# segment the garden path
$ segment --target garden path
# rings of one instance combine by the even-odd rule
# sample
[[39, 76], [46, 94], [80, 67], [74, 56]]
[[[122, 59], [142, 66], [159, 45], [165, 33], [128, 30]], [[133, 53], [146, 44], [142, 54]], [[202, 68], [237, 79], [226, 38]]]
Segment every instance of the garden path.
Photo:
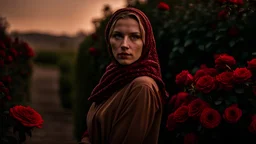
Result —
[[44, 120], [44, 124], [42, 129], [34, 129], [32, 133], [32, 138], [28, 140], [28, 144], [75, 144], [76, 142], [73, 136], [73, 118], [71, 110], [66, 110], [61, 107], [60, 100], [58, 94], [58, 82], [59, 72], [57, 68], [52, 68], [37, 66], [35, 66], [32, 78], [31, 89], [31, 107], [33, 108], [41, 114]]

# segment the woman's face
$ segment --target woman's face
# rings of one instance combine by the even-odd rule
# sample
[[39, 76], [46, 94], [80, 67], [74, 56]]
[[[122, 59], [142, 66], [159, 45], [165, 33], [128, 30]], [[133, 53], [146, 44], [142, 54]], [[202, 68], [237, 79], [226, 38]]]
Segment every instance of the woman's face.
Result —
[[122, 65], [127, 65], [131, 64], [139, 59], [142, 53], [143, 45], [142, 35], [140, 29], [139, 24], [135, 19], [131, 18], [122, 18], [118, 20], [117, 21], [110, 36], [110, 43], [112, 50], [113, 55], [116, 60]]

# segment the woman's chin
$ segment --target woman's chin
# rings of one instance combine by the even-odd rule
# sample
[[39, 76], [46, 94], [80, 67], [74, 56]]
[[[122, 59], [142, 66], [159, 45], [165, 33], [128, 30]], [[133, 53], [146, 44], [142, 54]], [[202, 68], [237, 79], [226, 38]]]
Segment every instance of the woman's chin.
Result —
[[126, 59], [120, 59], [118, 60], [119, 64], [124, 65], [129, 65], [133, 63], [133, 61]]

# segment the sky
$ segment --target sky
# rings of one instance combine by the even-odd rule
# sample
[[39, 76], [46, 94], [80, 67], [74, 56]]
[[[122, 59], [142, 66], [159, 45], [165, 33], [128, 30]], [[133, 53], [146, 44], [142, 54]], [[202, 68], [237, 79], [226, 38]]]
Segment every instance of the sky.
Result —
[[87, 32], [93, 31], [93, 26], [92, 22], [91, 22], [93, 18], [98, 18], [102, 17], [102, 11], [104, 4], [110, 4], [111, 8], [114, 10], [121, 8], [125, 6], [126, 0], [0, 0], [0, 16], [5, 17], [10, 24], [9, 32], [15, 30], [23, 32], [26, 31], [37, 31], [45, 33], [50, 33], [59, 35], [61, 34], [72, 35], [76, 34], [80, 30]]

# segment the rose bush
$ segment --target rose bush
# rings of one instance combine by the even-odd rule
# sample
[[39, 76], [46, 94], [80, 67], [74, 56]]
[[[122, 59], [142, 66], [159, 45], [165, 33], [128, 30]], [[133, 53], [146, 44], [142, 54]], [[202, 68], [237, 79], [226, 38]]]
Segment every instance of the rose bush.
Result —
[[[219, 53], [226, 53], [236, 57], [235, 64], [244, 64], [248, 58], [252, 58], [252, 53], [255, 42], [255, 32], [250, 31], [255, 27], [253, 22], [254, 18], [249, 19], [254, 10], [255, 6], [251, 0], [236, 1], [232, 0], [210, 0], [206, 1], [200, 0], [188, 0], [184, 1], [176, 0], [168, 0], [158, 1], [150, 0], [146, 1], [134, 0], [126, 6], [135, 7], [143, 11], [149, 18], [152, 25], [157, 46], [157, 50], [161, 67], [163, 79], [166, 84], [167, 90], [171, 95], [177, 93], [181, 90], [179, 86], [183, 83], [189, 85], [193, 81], [197, 81], [201, 76], [208, 75], [215, 77], [217, 73], [214, 64], [214, 60], [213, 53], [217, 58]], [[90, 104], [83, 95], [89, 95], [95, 84], [98, 81], [106, 66], [110, 60], [105, 42], [104, 31], [107, 22], [111, 13], [111, 8], [104, 8], [104, 13], [105, 17], [93, 21], [96, 30], [91, 34], [87, 36], [80, 46], [77, 59], [77, 69], [76, 78], [78, 83], [76, 86], [77, 90], [76, 95], [75, 110], [76, 136], [79, 141], [82, 134], [86, 128], [85, 124], [86, 118], [81, 116], [88, 111]], [[214, 88], [214, 84], [210, 83], [206, 88], [201, 84], [205, 83], [202, 78], [197, 85], [202, 88], [207, 92]], [[222, 67], [223, 61], [229, 61], [231, 64], [235, 62], [225, 57], [218, 59], [218, 66]], [[224, 84], [230, 82], [222, 74], [219, 78]], [[178, 76], [177, 74], [183, 70], [185, 69], [193, 74], [193, 80], [188, 72], [184, 72]], [[167, 139], [161, 138], [164, 143], [170, 139], [168, 136]], [[229, 85], [225, 85], [224, 89], [230, 89]], [[177, 95], [175, 99], [182, 100]], [[206, 64], [209, 68], [203, 66], [202, 64]], [[175, 102], [176, 106], [181, 104]], [[167, 119], [166, 115], [163, 119]], [[95, 50], [98, 53], [95, 55]]]
[[41, 116], [36, 111], [29, 107], [21, 106], [27, 104], [30, 100], [30, 86], [29, 84], [32, 72], [32, 58], [35, 54], [33, 50], [27, 43], [16, 38], [13, 40], [6, 32], [8, 22], [4, 18], [0, 17], [0, 144], [18, 144], [22, 143], [26, 141], [26, 134], [31, 136], [31, 131], [34, 127], [41, 128], [43, 121]]
[[[178, 76], [186, 71], [186, 75], [191, 75], [191, 78], [197, 76], [198, 80], [194, 78], [190, 85], [177, 83], [184, 90], [173, 96], [169, 103], [170, 112], [166, 126], [171, 135], [175, 134], [177, 139], [186, 143], [189, 134], [193, 134], [192, 143], [217, 143], [225, 141], [225, 142], [238, 143], [240, 144], [249, 142], [256, 143], [255, 135], [256, 133], [255, 127], [256, 109], [256, 97], [255, 93], [256, 77], [256, 73], [252, 64], [256, 58], [254, 58], [247, 62], [247, 66], [236, 65], [234, 57], [225, 53], [215, 56], [215, 68], [215, 76], [207, 72], [200, 76], [195, 74], [194, 76], [186, 70], [181, 71]], [[204, 65], [197, 71], [208, 71], [208, 68]], [[178, 98], [177, 96], [181, 94], [185, 96]], [[179, 80], [179, 77], [175, 78]]]

